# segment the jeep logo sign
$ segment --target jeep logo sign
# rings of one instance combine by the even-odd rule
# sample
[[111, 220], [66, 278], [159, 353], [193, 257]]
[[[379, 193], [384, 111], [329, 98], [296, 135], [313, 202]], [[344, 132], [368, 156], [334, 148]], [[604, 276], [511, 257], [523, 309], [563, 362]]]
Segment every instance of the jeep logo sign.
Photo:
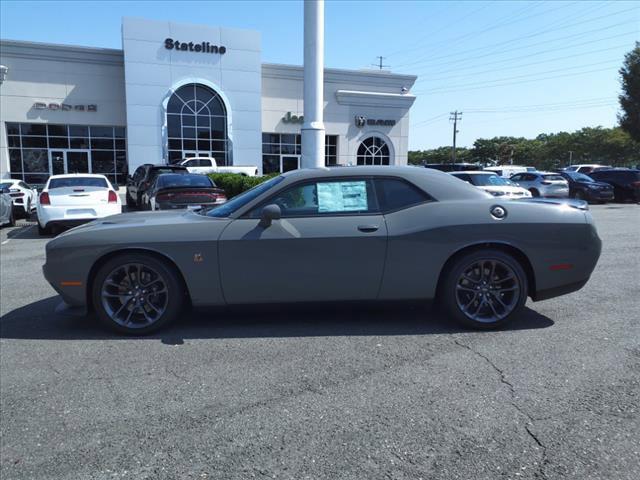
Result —
[[304, 117], [302, 116], [292, 115], [292, 113], [291, 112], [287, 112], [282, 118], [283, 123], [300, 123], [300, 124], [304, 123]]
[[355, 125], [359, 128], [366, 126], [364, 125], [371, 126], [393, 126], [397, 123], [395, 120], [373, 119], [368, 119], [364, 116], [358, 115], [355, 118]]

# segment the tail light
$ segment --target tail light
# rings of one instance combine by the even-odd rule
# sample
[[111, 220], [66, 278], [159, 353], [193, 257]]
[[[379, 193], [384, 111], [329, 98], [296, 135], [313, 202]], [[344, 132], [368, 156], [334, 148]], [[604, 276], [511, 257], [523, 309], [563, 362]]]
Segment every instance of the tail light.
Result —
[[118, 198], [116, 192], [112, 190], [109, 190], [108, 195], [108, 203], [117, 203]]
[[549, 181], [542, 181], [541, 184], [544, 185], [550, 185], [553, 183]]
[[39, 201], [41, 205], [50, 205], [50, 198], [48, 192], [43, 192], [40, 194]]
[[632, 182], [631, 185], [634, 188], [640, 188], [640, 181], [634, 181], [636, 182]]
[[174, 195], [170, 194], [164, 193], [162, 194], [160, 194], [156, 195], [156, 202], [162, 202], [170, 200], [170, 198]]

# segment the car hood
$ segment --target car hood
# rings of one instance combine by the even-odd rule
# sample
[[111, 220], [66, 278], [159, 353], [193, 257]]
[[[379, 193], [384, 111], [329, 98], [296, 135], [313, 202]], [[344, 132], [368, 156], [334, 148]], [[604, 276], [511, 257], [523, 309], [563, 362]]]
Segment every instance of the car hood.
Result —
[[514, 193], [518, 193], [529, 192], [522, 187], [516, 186], [479, 186], [478, 188], [482, 189], [489, 192], [501, 192]]
[[120, 214], [107, 217], [74, 228], [53, 239], [50, 243], [62, 243], [69, 244], [72, 240], [80, 244], [84, 242], [105, 244], [143, 244], [172, 241], [184, 241], [191, 238], [197, 239], [204, 238], [211, 240], [217, 238], [229, 221], [225, 218], [216, 218], [200, 215], [192, 211], [178, 210], [167, 211], [139, 212]]

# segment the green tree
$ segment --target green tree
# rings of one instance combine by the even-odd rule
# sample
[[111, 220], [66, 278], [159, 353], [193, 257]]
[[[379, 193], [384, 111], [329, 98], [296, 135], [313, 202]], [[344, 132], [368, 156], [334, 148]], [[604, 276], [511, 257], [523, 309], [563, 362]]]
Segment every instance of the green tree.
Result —
[[635, 141], [640, 141], [640, 42], [636, 42], [636, 47], [626, 55], [623, 65], [619, 72], [621, 76], [622, 94], [618, 97], [622, 110], [618, 117], [621, 126]]

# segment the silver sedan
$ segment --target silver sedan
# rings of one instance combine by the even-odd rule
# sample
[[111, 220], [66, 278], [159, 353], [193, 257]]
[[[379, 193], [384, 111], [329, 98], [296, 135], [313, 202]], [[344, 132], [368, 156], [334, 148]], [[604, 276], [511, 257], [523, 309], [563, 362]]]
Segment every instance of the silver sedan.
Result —
[[551, 172], [530, 172], [520, 173], [513, 176], [509, 179], [518, 185], [530, 191], [533, 197], [567, 198], [569, 195], [569, 186], [567, 181], [559, 174]]
[[450, 318], [471, 327], [487, 329], [501, 326], [519, 315], [527, 298], [541, 300], [579, 290], [588, 280], [600, 255], [601, 243], [585, 202], [574, 205], [536, 199], [503, 201], [445, 173], [428, 169], [378, 166], [367, 167], [297, 170], [275, 177], [217, 207], [195, 211], [165, 211], [132, 213], [109, 217], [75, 228], [47, 243], [44, 275], [66, 303], [84, 311], [95, 311], [100, 320], [117, 331], [130, 334], [147, 334], [176, 319], [188, 303], [194, 306], [304, 302], [423, 300], [439, 299]]

